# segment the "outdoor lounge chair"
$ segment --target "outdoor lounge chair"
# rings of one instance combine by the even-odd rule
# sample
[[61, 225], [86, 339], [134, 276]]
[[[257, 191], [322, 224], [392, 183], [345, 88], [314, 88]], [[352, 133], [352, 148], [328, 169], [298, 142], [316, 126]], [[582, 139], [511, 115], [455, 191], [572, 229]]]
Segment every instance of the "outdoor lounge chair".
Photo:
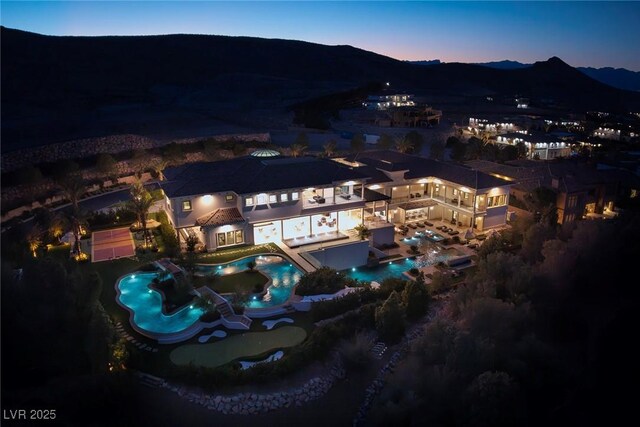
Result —
[[419, 227], [424, 228], [425, 226], [425, 224], [421, 221], [419, 222], [418, 222], [415, 224]]
[[412, 223], [408, 223], [410, 224], [407, 224], [407, 226], [413, 229], [417, 229], [417, 228], [416, 224]]
[[425, 225], [431, 227], [433, 226], [433, 223], [426, 221], [424, 221]]

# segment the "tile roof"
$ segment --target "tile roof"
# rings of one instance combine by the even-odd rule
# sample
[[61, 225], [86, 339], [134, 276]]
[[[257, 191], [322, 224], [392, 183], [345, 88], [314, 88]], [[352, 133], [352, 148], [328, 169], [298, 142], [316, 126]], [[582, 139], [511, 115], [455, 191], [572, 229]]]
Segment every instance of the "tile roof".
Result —
[[333, 184], [352, 180], [361, 181], [369, 178], [368, 175], [331, 160], [306, 157], [297, 158], [277, 157], [264, 159], [248, 156], [228, 160], [213, 162], [203, 162], [187, 164], [178, 167], [165, 169], [164, 174], [168, 180], [161, 185], [168, 197], [178, 197], [229, 191], [233, 191], [239, 194], [247, 194], [297, 188], [302, 188]]
[[201, 226], [218, 226], [237, 223], [245, 221], [238, 209], [234, 207], [235, 208], [220, 208], [213, 211], [203, 216], [199, 217], [196, 221], [196, 225]]
[[597, 169], [591, 165], [582, 162], [565, 159], [561, 161], [552, 161], [544, 162], [528, 160], [517, 160], [508, 162], [504, 164], [481, 160], [470, 161], [465, 164], [484, 173], [494, 173], [506, 176], [514, 179], [514, 188], [529, 191], [542, 186], [553, 188], [552, 180], [557, 180], [557, 189], [564, 192], [570, 192], [585, 191], [599, 185], [605, 184], [614, 187], [621, 184], [631, 186], [640, 184], [639, 178], [632, 173], [618, 169]]
[[508, 181], [471, 169], [462, 165], [453, 164], [388, 150], [361, 152], [347, 157], [347, 161], [354, 161], [390, 172], [406, 170], [404, 179], [412, 179], [430, 177], [435, 177], [476, 189], [483, 189], [509, 185]]

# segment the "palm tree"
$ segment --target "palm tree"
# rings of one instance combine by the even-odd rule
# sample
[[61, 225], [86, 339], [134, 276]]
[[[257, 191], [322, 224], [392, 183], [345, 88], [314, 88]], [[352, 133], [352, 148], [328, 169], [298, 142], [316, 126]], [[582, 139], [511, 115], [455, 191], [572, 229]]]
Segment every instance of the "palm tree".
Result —
[[487, 145], [492, 142], [491, 137], [491, 133], [485, 131], [481, 133], [481, 139], [484, 145]]
[[54, 215], [50, 221], [48, 229], [50, 236], [57, 240], [58, 245], [62, 236], [67, 226], [66, 218], [62, 215]]
[[412, 142], [405, 137], [406, 138], [399, 139], [396, 143], [396, 150], [400, 152], [401, 153], [408, 153], [412, 151], [414, 147], [413, 146]]
[[330, 157], [334, 155], [335, 155], [337, 149], [337, 145], [336, 141], [332, 139], [325, 144], [323, 146], [323, 153], [326, 157]]
[[293, 157], [299, 157], [303, 156], [305, 151], [306, 151], [306, 147], [300, 144], [292, 144], [290, 147], [290, 155]]
[[130, 193], [132, 198], [128, 203], [129, 207], [135, 212], [138, 218], [138, 221], [141, 226], [143, 233], [143, 238], [145, 247], [151, 244], [151, 239], [147, 229], [147, 216], [150, 209], [154, 202], [152, 197], [141, 182], [137, 181], [131, 186]]
[[37, 255], [36, 251], [43, 243], [42, 239], [43, 231], [37, 224], [32, 227], [27, 234], [26, 239], [29, 245], [29, 249], [34, 257], [38, 256]]
[[158, 159], [151, 163], [151, 169], [155, 175], [157, 175], [158, 180], [162, 177], [162, 173], [166, 168], [168, 165], [167, 161], [160, 159]]
[[85, 183], [81, 176], [74, 174], [68, 176], [60, 182], [61, 189], [65, 198], [71, 202], [71, 211], [68, 215], [69, 220], [74, 237], [74, 243], [72, 249], [71, 254], [76, 256], [77, 259], [82, 258], [83, 255], [80, 243], [80, 239], [82, 232], [82, 227], [84, 220], [79, 208], [79, 200], [86, 191]]

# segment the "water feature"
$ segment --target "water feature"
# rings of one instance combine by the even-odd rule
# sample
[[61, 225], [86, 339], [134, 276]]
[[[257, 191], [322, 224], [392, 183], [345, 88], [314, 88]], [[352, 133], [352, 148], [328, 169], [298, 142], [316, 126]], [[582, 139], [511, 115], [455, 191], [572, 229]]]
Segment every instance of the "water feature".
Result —
[[118, 294], [117, 298], [120, 303], [128, 308], [133, 314], [133, 323], [141, 329], [153, 333], [168, 334], [183, 331], [198, 321], [203, 312], [200, 308], [189, 305], [170, 315], [162, 313], [162, 295], [149, 287], [150, 283], [158, 274], [154, 272], [135, 272], [121, 278], [117, 284]]
[[198, 265], [197, 272], [204, 274], [216, 274], [223, 275], [236, 273], [248, 269], [248, 263], [252, 261], [256, 262], [256, 269], [260, 271], [271, 279], [271, 283], [267, 290], [266, 294], [261, 298], [255, 297], [244, 304], [249, 308], [263, 308], [283, 304], [288, 300], [294, 287], [303, 275], [303, 271], [286, 259], [279, 255], [260, 255], [249, 257], [223, 265]]

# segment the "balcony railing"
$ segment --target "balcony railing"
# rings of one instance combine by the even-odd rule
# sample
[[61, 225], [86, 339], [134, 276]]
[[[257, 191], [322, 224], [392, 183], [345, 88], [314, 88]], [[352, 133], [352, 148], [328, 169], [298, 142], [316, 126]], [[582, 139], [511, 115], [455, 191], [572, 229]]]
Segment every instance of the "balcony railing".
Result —
[[303, 201], [303, 208], [313, 208], [325, 206], [330, 205], [335, 205], [359, 202], [363, 201], [364, 199], [354, 194], [350, 195], [338, 195], [331, 197], [325, 197], [317, 196], [313, 198], [305, 198]]

